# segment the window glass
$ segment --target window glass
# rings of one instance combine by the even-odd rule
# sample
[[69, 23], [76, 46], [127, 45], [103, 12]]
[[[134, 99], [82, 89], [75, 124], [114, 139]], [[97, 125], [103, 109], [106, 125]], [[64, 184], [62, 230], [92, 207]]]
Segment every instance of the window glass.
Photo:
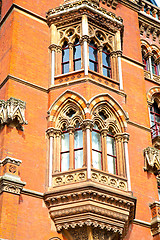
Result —
[[63, 135], [62, 133], [61, 140], [61, 150], [62, 152], [69, 151], [69, 133], [64, 133]]
[[61, 171], [67, 171], [69, 168], [69, 133], [63, 133], [61, 136]]
[[75, 165], [75, 169], [77, 168], [81, 168], [83, 165], [83, 133], [81, 129], [79, 129], [79, 123], [77, 123], [76, 126], [77, 129], [75, 130], [74, 135], [74, 151]]
[[101, 135], [98, 129], [98, 127], [95, 123], [93, 130], [92, 131], [92, 161], [93, 167], [98, 169], [102, 169], [102, 159], [101, 144]]
[[92, 70], [97, 72], [98, 70], [98, 55], [97, 46], [95, 45], [93, 41], [91, 41], [89, 47], [89, 68]]
[[68, 44], [66, 41], [62, 47], [62, 71], [63, 75], [64, 73], [68, 73], [69, 71], [69, 49]]
[[110, 58], [110, 54], [106, 47], [104, 47], [102, 52], [102, 56], [103, 70], [103, 75], [109, 77], [111, 77], [111, 69]]
[[63, 153], [61, 156], [61, 171], [67, 171], [69, 168], [69, 153]]
[[107, 136], [107, 157], [108, 171], [109, 173], [116, 174], [116, 153], [115, 144], [115, 140], [112, 133], [109, 133], [111, 134]]
[[79, 41], [79, 39], [76, 39], [74, 43], [73, 52], [74, 67], [74, 70], [78, 70], [81, 69], [81, 47]]

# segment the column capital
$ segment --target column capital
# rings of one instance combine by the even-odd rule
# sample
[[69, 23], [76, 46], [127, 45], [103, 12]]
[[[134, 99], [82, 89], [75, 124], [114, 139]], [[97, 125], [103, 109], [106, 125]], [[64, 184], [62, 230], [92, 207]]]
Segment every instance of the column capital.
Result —
[[62, 50], [61, 46], [55, 44], [51, 44], [48, 48], [52, 51], [59, 52], [57, 51], [62, 51]]
[[86, 120], [83, 120], [82, 126], [83, 128], [92, 130], [94, 123], [93, 125], [93, 120], [88, 119], [84, 119]]
[[103, 48], [103, 46], [101, 45], [97, 47], [98, 51], [101, 52], [102, 52]]
[[61, 130], [60, 129], [56, 129], [52, 127], [51, 127], [47, 129], [46, 132], [47, 136], [50, 138], [50, 137], [54, 137], [54, 135], [58, 135], [59, 134], [60, 135], [61, 134]]
[[108, 128], [104, 128], [101, 130], [101, 134], [105, 137], [107, 136]]
[[116, 51], [111, 51], [113, 52], [110, 52], [111, 57], [116, 57], [117, 54]]
[[121, 57], [122, 55], [122, 51], [120, 50], [118, 50], [116, 51], [117, 57]]
[[90, 41], [89, 35], [83, 35], [80, 40], [80, 43], [86, 42], [89, 43]]

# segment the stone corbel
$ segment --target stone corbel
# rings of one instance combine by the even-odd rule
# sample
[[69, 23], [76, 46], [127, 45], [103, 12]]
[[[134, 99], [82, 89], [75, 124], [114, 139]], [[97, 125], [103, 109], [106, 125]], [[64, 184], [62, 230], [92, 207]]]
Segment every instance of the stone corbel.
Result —
[[145, 161], [144, 166], [145, 164], [144, 169], [146, 171], [151, 171], [155, 174], [157, 175], [160, 170], [160, 151], [158, 149], [151, 147], [146, 147], [148, 148], [144, 149], [144, 153]]
[[151, 228], [152, 236], [156, 236], [154, 235], [158, 236], [156, 237], [160, 236], [160, 202], [155, 202], [151, 204], [150, 205], [151, 213], [152, 213]]
[[27, 121], [25, 121], [25, 113], [26, 103], [23, 101], [12, 97], [6, 101], [6, 121], [7, 125], [13, 125], [18, 129], [23, 130], [23, 129], [22, 125], [27, 124]]
[[18, 171], [19, 167], [22, 162], [21, 160], [15, 159], [10, 157], [6, 157], [4, 160], [0, 161], [0, 165], [1, 173], [2, 176], [0, 178], [0, 193], [6, 192], [18, 195], [20, 195], [21, 192], [23, 188], [26, 184], [25, 182], [21, 181], [20, 177], [18, 176], [19, 172]]
[[0, 124], [2, 127], [5, 123], [6, 119], [6, 112], [5, 101], [4, 100], [0, 100]]

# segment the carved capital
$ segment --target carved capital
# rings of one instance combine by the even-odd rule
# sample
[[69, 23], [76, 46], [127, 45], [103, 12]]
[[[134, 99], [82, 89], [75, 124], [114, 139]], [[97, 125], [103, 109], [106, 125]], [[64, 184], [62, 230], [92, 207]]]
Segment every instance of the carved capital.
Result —
[[83, 128], [92, 130], [94, 123], [93, 125], [93, 120], [87, 119], [85, 120], [83, 120], [82, 126]]
[[89, 43], [90, 41], [90, 39], [88, 35], [83, 35], [80, 40], [81, 44], [84, 42], [85, 42]]
[[121, 57], [122, 56], [122, 52], [123, 51], [119, 50], [117, 52], [116, 50], [117, 57]]
[[49, 47], [50, 50], [53, 51], [57, 52], [62, 51], [62, 50], [61, 46], [55, 44], [51, 44]]
[[51, 127], [47, 129], [46, 132], [47, 135], [50, 139], [50, 137], [54, 137], [56, 135], [61, 135], [61, 130], [60, 129], [56, 129], [52, 127]]

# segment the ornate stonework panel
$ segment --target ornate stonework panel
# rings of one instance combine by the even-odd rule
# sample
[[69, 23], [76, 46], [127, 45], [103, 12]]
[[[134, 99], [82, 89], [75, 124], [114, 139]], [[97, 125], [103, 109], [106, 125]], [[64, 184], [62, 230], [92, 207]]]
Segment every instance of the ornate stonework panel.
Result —
[[151, 204], [150, 205], [151, 213], [152, 213], [151, 228], [152, 235], [154, 236], [158, 234], [160, 234], [160, 204], [159, 202], [155, 202]]
[[156, 174], [158, 174], [160, 170], [160, 151], [157, 149], [153, 147], [146, 147], [148, 148], [144, 149], [145, 165], [144, 170], [151, 171], [152, 171]]
[[14, 126], [18, 129], [23, 130], [23, 129], [22, 125], [27, 124], [27, 121], [25, 119], [25, 112], [26, 104], [25, 102], [14, 98], [12, 97], [6, 101], [2, 100], [0, 100], [0, 125], [2, 126], [5, 124], [12, 126]]

